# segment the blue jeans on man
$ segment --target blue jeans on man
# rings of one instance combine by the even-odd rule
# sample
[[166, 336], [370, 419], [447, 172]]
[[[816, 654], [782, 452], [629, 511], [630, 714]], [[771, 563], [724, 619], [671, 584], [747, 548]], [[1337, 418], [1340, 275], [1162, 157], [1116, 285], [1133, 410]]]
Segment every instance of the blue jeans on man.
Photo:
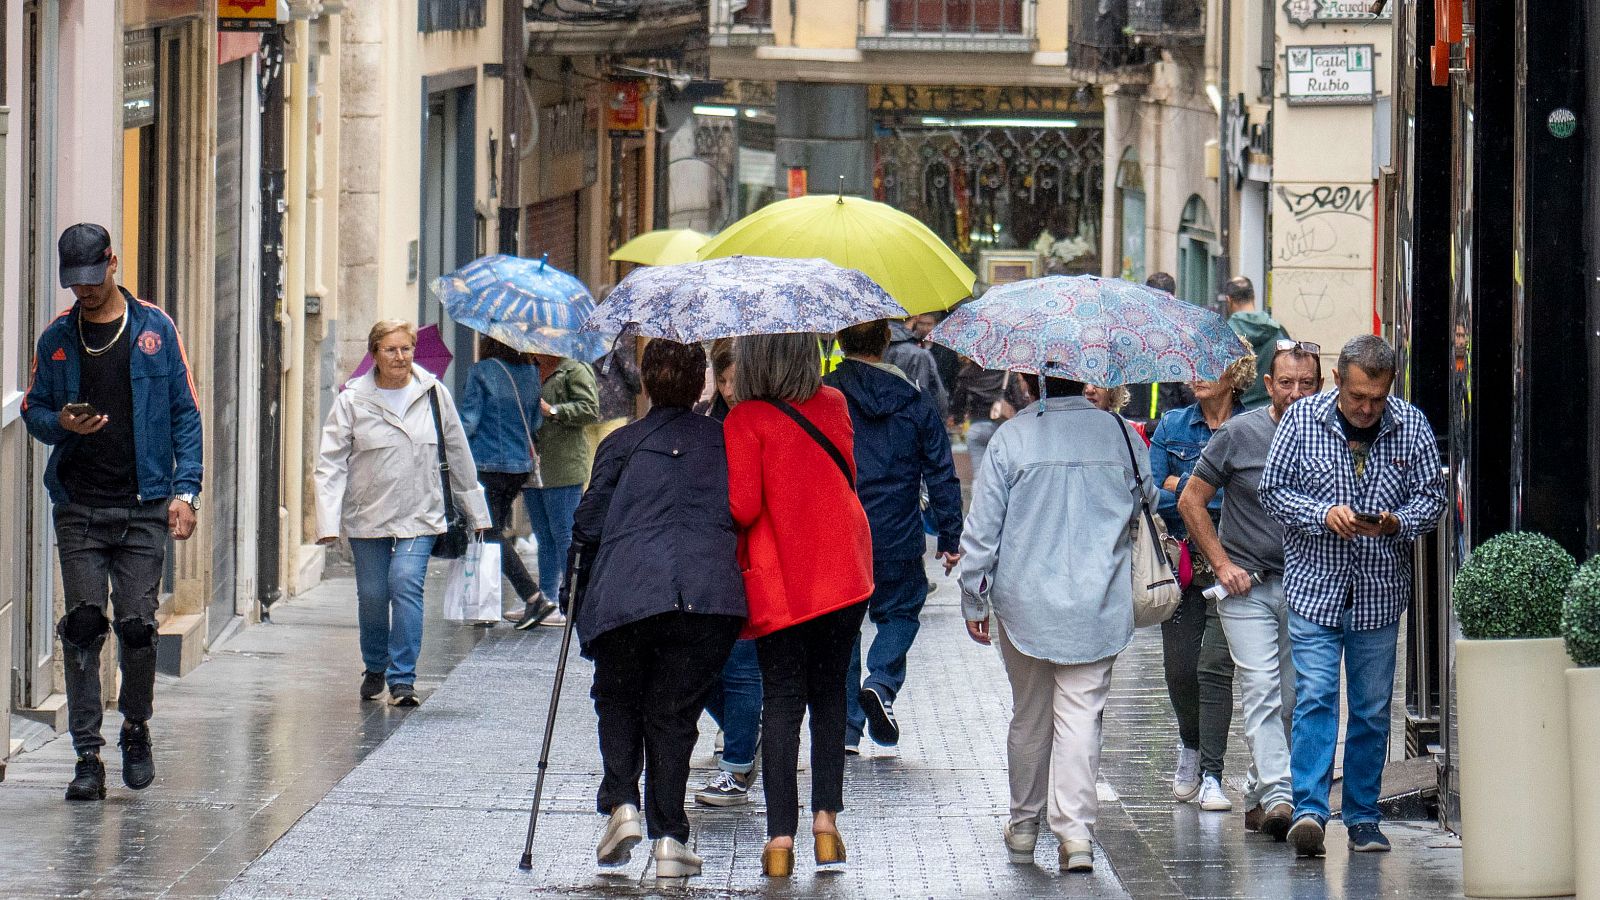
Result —
[[1290, 610], [1289, 626], [1297, 692], [1292, 725], [1291, 770], [1296, 819], [1310, 815], [1325, 823], [1329, 817], [1329, 796], [1338, 735], [1340, 670], [1343, 661], [1349, 710], [1344, 751], [1342, 818], [1346, 826], [1380, 822], [1379, 798], [1382, 774], [1387, 757], [1399, 622], [1371, 630], [1354, 630], [1348, 609], [1340, 629], [1319, 625]]
[[846, 683], [847, 720], [846, 745], [857, 746], [865, 728], [866, 717], [858, 698], [859, 687], [870, 686], [875, 687], [886, 702], [892, 702], [904, 685], [907, 669], [907, 656], [920, 628], [920, 614], [926, 599], [928, 584], [922, 558], [903, 560], [874, 560], [874, 592], [868, 600], [868, 616], [876, 627], [876, 634], [867, 653], [867, 672], [864, 683], [861, 671], [861, 642], [859, 635], [851, 655]]
[[537, 575], [539, 587], [549, 601], [556, 602], [560, 595], [560, 588], [570, 546], [575, 512], [583, 494], [582, 484], [556, 487], [527, 488], [523, 492], [533, 534], [537, 543]]
[[423, 632], [424, 606], [424, 583], [435, 534], [411, 538], [352, 538], [350, 542], [355, 563], [361, 653], [367, 672], [384, 673], [387, 685], [414, 685]]
[[739, 640], [735, 644], [722, 670], [720, 680], [706, 701], [706, 708], [723, 732], [724, 748], [718, 765], [721, 770], [740, 776], [748, 775], [754, 769], [759, 742], [763, 697], [763, 682], [754, 640]]

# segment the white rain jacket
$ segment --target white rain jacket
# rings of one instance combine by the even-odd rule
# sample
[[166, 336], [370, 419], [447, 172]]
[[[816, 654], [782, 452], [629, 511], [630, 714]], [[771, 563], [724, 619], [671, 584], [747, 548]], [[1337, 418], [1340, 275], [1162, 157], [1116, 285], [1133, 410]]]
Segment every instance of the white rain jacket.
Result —
[[430, 372], [413, 365], [414, 379], [407, 388], [404, 417], [397, 415], [379, 395], [372, 372], [351, 380], [335, 398], [323, 430], [319, 461], [315, 471], [319, 538], [343, 535], [350, 538], [407, 538], [446, 532], [446, 522], [439, 469], [438, 440], [428, 395], [430, 389], [437, 389], [454, 497], [473, 529], [489, 529], [491, 522], [483, 489], [478, 484], [475, 464], [451, 394]]

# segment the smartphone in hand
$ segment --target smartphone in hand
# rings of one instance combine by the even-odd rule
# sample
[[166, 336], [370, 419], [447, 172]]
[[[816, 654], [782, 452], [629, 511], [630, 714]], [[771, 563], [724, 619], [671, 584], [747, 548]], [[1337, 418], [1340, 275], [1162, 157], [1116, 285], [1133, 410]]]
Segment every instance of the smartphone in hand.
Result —
[[85, 402], [72, 402], [65, 405], [62, 409], [66, 414], [75, 418], [80, 418], [86, 416], [97, 416], [99, 413], [92, 404]]
[[1379, 514], [1356, 512], [1355, 515], [1356, 520], [1365, 524], [1374, 525], [1380, 524], [1382, 520]]

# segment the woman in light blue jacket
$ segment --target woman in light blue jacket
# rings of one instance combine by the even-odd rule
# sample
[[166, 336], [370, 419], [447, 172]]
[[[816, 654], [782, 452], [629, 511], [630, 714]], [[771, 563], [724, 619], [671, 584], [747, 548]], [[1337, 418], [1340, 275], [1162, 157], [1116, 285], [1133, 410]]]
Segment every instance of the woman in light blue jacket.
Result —
[[998, 643], [1013, 692], [1013, 712], [1007, 743], [1011, 814], [1003, 835], [1013, 862], [1031, 864], [1041, 816], [1060, 840], [1059, 867], [1064, 871], [1091, 871], [1102, 713], [1116, 656], [1129, 644], [1133, 630], [1130, 524], [1134, 521], [1137, 491], [1155, 500], [1145, 442], [1118, 416], [1099, 409], [1083, 396], [1084, 384], [1048, 377], [1043, 396], [1034, 375], [1024, 376], [1035, 396], [1047, 397], [1023, 409], [996, 431], [975, 478], [974, 495], [963, 533], [961, 572], [964, 617], [971, 637], [982, 644]]

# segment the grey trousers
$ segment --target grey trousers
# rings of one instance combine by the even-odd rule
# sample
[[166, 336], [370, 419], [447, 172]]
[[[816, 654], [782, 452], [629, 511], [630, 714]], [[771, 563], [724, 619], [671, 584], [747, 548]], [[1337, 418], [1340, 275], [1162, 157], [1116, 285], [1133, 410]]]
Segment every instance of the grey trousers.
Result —
[[[70, 731], [75, 749], [80, 753], [96, 751], [105, 744], [101, 732], [103, 713], [99, 657], [108, 632], [114, 629], [118, 638], [122, 682], [118, 706], [125, 719], [142, 722], [152, 716], [158, 633], [155, 619], [168, 537], [167, 499], [160, 499], [131, 508], [95, 508], [70, 503], [55, 505], [53, 515], [67, 611], [56, 627], [63, 644]], [[106, 619], [108, 609], [115, 611], [115, 625]]]

